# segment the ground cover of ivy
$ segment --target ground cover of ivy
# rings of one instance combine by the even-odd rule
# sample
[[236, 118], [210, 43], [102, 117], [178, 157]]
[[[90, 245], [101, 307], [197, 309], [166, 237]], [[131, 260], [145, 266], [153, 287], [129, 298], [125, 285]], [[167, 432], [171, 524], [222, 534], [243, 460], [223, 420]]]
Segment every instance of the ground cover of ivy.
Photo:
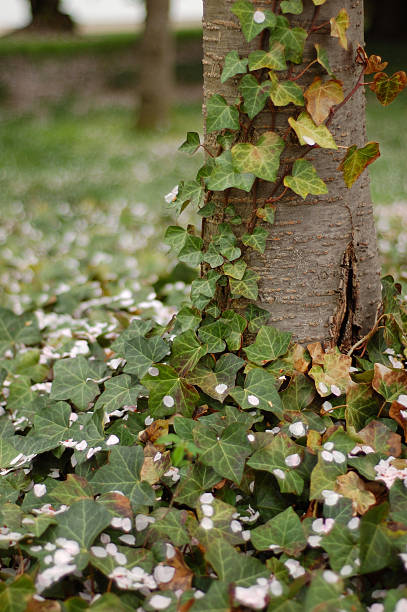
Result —
[[[250, 306], [243, 317], [226, 311], [217, 324], [200, 327], [201, 316], [188, 302], [188, 285], [195, 273], [173, 262], [161, 237], [172, 216], [163, 197], [181, 177], [189, 178], [198, 162], [173, 155], [187, 129], [197, 129], [199, 109], [178, 111], [174, 129], [166, 135], [135, 137], [129, 130], [130, 112], [108, 109], [78, 118], [70, 111], [11, 122], [2, 134], [2, 173], [6, 188], [0, 195], [4, 220], [1, 239], [0, 379], [2, 387], [0, 414], [0, 609], [9, 611], [154, 610], [227, 611], [231, 609], [310, 610], [405, 610], [407, 590], [402, 579], [407, 561], [407, 451], [405, 443], [407, 417], [406, 316], [404, 293], [388, 276], [383, 281], [384, 313], [377, 330], [350, 356], [325, 351], [317, 344], [301, 350], [289, 337], [267, 325], [265, 312]], [[403, 277], [407, 243], [400, 219], [405, 219], [403, 183], [383, 185], [383, 175], [400, 167], [401, 109], [388, 132], [379, 136], [383, 153], [387, 140], [394, 163], [381, 171], [381, 159], [372, 168], [374, 194], [398, 193], [395, 197], [378, 199], [378, 224], [386, 268]], [[249, 330], [251, 339], [242, 343], [242, 334]]]

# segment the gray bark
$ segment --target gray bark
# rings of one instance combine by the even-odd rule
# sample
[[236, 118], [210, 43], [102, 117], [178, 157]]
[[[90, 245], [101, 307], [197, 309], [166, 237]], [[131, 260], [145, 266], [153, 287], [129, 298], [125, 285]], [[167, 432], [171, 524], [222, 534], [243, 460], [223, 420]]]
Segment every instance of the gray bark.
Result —
[[[270, 323], [283, 330], [293, 332], [295, 340], [303, 344], [321, 340], [326, 347], [338, 343], [343, 346], [349, 345], [355, 337], [368, 331], [373, 325], [380, 300], [380, 273], [368, 178], [366, 172], [349, 191], [337, 169], [345, 150], [336, 151], [315, 149], [307, 156], [328, 186], [329, 194], [325, 196], [308, 196], [305, 201], [291, 191], [277, 203], [275, 226], [263, 225], [270, 231], [264, 256], [250, 250], [245, 257], [251, 268], [260, 274], [258, 305], [270, 311]], [[204, 102], [215, 93], [222, 94], [230, 104], [236, 100], [238, 79], [231, 79], [221, 85], [220, 78], [224, 57], [230, 50], [238, 50], [242, 56], [259, 47], [259, 38], [247, 45], [240, 30], [238, 21], [230, 11], [234, 0], [204, 0]], [[340, 47], [337, 39], [331, 37], [329, 28], [312, 35], [306, 44], [304, 63], [315, 58], [314, 43], [321, 43], [328, 51], [333, 72], [344, 84], [345, 93], [351, 90], [360, 73], [354, 62], [357, 45], [363, 42], [363, 0], [329, 0], [321, 8], [316, 25], [324, 23], [345, 7], [352, 23], [348, 31], [349, 47], [347, 52]], [[361, 88], [351, 101], [336, 114], [330, 128], [338, 145], [366, 145], [364, 93]], [[231, 189], [229, 200], [243, 220], [241, 234], [246, 230], [246, 222], [252, 211], [253, 194]], [[272, 126], [271, 109], [263, 111], [255, 120], [251, 141], [256, 141], [260, 134]], [[294, 17], [288, 16], [292, 24], [309, 28], [315, 8], [311, 0], [304, 0], [304, 14]], [[221, 220], [221, 204], [217, 214], [204, 222], [203, 239], [207, 243]], [[277, 113], [275, 130], [281, 134], [287, 130], [287, 118], [296, 110], [292, 105]], [[260, 181], [256, 206], [262, 206], [275, 185]], [[300, 150], [294, 135], [281, 161], [296, 159]], [[316, 74], [321, 74], [319, 65], [315, 71], [310, 70], [297, 82], [303, 86], [309, 85]], [[271, 8], [272, 2], [265, 0], [257, 0], [253, 3], [259, 9]], [[232, 306], [239, 310], [245, 305], [242, 299], [233, 301]], [[206, 134], [206, 146], [214, 147], [214, 137]], [[301, 70], [294, 66], [294, 74]], [[212, 198], [219, 201], [218, 193]]]
[[146, 18], [144, 34], [140, 51], [141, 61], [140, 84], [139, 88], [140, 96], [140, 103], [138, 121], [138, 127], [145, 129], [154, 129], [164, 126], [168, 121], [170, 108], [173, 100], [174, 78], [175, 46], [170, 24], [170, 0], [146, 0]]

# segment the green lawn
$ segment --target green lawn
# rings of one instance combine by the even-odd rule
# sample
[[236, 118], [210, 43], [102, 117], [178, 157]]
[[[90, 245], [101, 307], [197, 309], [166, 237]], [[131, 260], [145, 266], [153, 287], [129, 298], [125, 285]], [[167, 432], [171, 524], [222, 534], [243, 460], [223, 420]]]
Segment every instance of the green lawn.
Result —
[[[163, 229], [175, 218], [163, 197], [180, 179], [191, 177], [201, 160], [175, 152], [187, 130], [201, 130], [200, 105], [177, 107], [170, 131], [154, 135], [140, 135], [134, 131], [132, 111], [119, 108], [105, 108], [82, 114], [74, 113], [69, 106], [60, 105], [41, 116], [10, 117], [0, 123], [0, 208], [3, 221], [0, 231], [0, 302], [18, 310], [28, 306], [45, 304], [58, 293], [61, 311], [72, 312], [81, 300], [94, 298], [98, 293], [115, 295], [125, 290], [140, 291], [140, 300], [159, 277], [165, 277], [172, 263], [162, 242]], [[388, 109], [383, 109], [369, 97], [368, 114], [369, 139], [381, 141], [382, 157], [371, 168], [373, 197], [379, 214], [380, 243], [386, 270], [402, 275], [407, 269], [407, 235], [403, 229], [406, 225], [407, 185], [405, 155], [407, 139], [404, 123], [407, 107], [407, 96], [403, 95]]]

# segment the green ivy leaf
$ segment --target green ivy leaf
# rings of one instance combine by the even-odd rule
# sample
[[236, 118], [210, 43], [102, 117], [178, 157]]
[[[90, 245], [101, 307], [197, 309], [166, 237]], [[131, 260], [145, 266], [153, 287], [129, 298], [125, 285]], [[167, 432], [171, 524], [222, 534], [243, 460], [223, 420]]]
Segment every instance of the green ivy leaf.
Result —
[[199, 337], [202, 342], [206, 344], [208, 353], [224, 352], [226, 345], [223, 339], [225, 331], [225, 327], [223, 323], [219, 320], [212, 323], [202, 325], [199, 330]]
[[189, 330], [175, 337], [172, 347], [171, 364], [174, 368], [181, 370], [181, 375], [184, 376], [186, 372], [193, 369], [199, 361], [208, 351], [207, 347], [202, 345], [199, 341], [194, 331]]
[[335, 524], [329, 533], [323, 539], [321, 543], [322, 548], [329, 554], [330, 565], [333, 570], [339, 573], [344, 566], [350, 565], [353, 570], [350, 575], [360, 572], [355, 563], [359, 556], [358, 535], [357, 536], [341, 524]]
[[229, 351], [236, 351], [241, 348], [242, 340], [242, 335], [247, 326], [247, 321], [237, 313], [231, 310], [223, 311], [221, 320], [225, 326], [225, 333], [224, 335]]
[[190, 537], [187, 528], [188, 525], [191, 521], [191, 515], [185, 510], [178, 510], [178, 509], [162, 507], [154, 511], [153, 516], [156, 521], [151, 527], [151, 531], [158, 536], [160, 540], [169, 541], [174, 545], [180, 547], [184, 546], [189, 543]]
[[257, 409], [275, 413], [278, 418], [282, 418], [282, 408], [281, 399], [277, 391], [275, 384], [275, 378], [265, 370], [259, 368], [255, 368], [247, 374], [244, 389], [237, 387], [230, 394], [243, 410], [252, 410]]
[[196, 132], [188, 132], [186, 141], [179, 147], [179, 151], [188, 153], [192, 155], [199, 149], [200, 145], [200, 135]]
[[207, 101], [207, 119], [206, 124], [208, 133], [225, 129], [239, 130], [239, 113], [236, 106], [230, 106], [222, 95], [215, 94]]
[[[155, 502], [155, 495], [153, 489], [145, 482], [141, 482], [140, 478], [141, 470], [144, 460], [144, 454], [141, 446], [124, 447], [116, 446], [111, 449], [108, 463], [97, 470], [91, 480], [91, 485], [96, 493], [109, 493], [113, 491], [120, 491], [128, 498], [134, 507], [148, 505], [153, 505]], [[108, 524], [110, 523], [111, 517], [110, 513], [104, 510], [109, 517]]]
[[75, 474], [68, 474], [66, 481], [58, 481], [56, 486], [50, 493], [51, 498], [52, 498], [60, 503], [71, 506], [75, 502], [85, 499], [93, 499], [94, 495], [92, 487], [89, 484], [86, 479]]
[[[111, 519], [111, 515], [101, 504], [89, 499], [83, 499], [72, 504], [69, 510], [57, 516], [57, 526], [52, 529], [52, 535], [54, 540], [60, 537], [70, 539], [76, 541], [80, 545], [82, 553], [86, 553], [98, 534], [102, 532], [110, 523]], [[118, 480], [116, 480], [116, 485], [118, 484]]]
[[201, 388], [209, 396], [223, 403], [226, 398], [235, 385], [236, 373], [244, 366], [244, 361], [236, 355], [230, 353], [226, 353], [217, 360], [214, 368], [212, 369], [201, 363], [188, 375], [188, 382]]
[[203, 257], [204, 261], [209, 264], [212, 268], [216, 268], [220, 266], [224, 263], [224, 258], [219, 252], [213, 241], [211, 241]]
[[221, 77], [221, 82], [223, 83], [227, 81], [228, 79], [237, 75], [246, 73], [247, 69], [248, 62], [247, 58], [240, 58], [237, 51], [231, 51], [226, 55], [224, 65], [223, 71]]
[[252, 270], [247, 269], [242, 279], [240, 280], [232, 278], [229, 279], [231, 292], [233, 297], [244, 297], [251, 300], [256, 300], [258, 296], [258, 286], [257, 282], [260, 278], [259, 274]]
[[256, 145], [248, 143], [239, 143], [232, 148], [233, 165], [236, 170], [240, 172], [248, 171], [259, 178], [272, 182], [276, 180], [279, 167], [280, 167], [280, 157], [285, 146], [285, 142], [279, 135], [274, 132], [265, 132], [259, 139]]
[[210, 270], [205, 278], [193, 280], [191, 287], [191, 299], [194, 306], [202, 311], [205, 307], [215, 295], [217, 280], [222, 276], [214, 270]]
[[323, 148], [337, 149], [338, 148], [334, 140], [332, 135], [326, 127], [325, 125], [317, 126], [308, 113], [304, 111], [300, 115], [296, 121], [291, 117], [287, 120], [296, 133], [301, 145], [307, 144], [311, 146], [317, 144]]
[[243, 98], [243, 111], [252, 119], [262, 111], [268, 99], [270, 90], [270, 81], [265, 81], [259, 84], [253, 75], [249, 74], [243, 77], [239, 85], [239, 90]]
[[255, 548], [260, 551], [265, 551], [270, 549], [270, 544], [276, 545], [289, 555], [298, 555], [307, 545], [307, 541], [305, 537], [301, 522], [298, 516], [291, 506], [262, 525], [251, 531], [251, 540]]
[[18, 316], [11, 311], [7, 309], [0, 307], [0, 355], [4, 353], [7, 349], [12, 347], [16, 344], [34, 345], [40, 342], [41, 338], [39, 332], [37, 319], [34, 313], [28, 313]]
[[275, 41], [281, 43], [285, 48], [286, 60], [299, 64], [302, 62], [304, 46], [307, 36], [307, 32], [303, 28], [297, 27], [291, 28], [287, 19], [282, 16], [278, 16], [276, 26], [270, 35], [270, 44]]
[[342, 601], [346, 598], [341, 597], [343, 590], [343, 583], [339, 576], [336, 582], [328, 582], [324, 577], [321, 571], [313, 578], [312, 582], [307, 590], [306, 598], [304, 602], [304, 609], [315, 612], [321, 608], [327, 610], [341, 609], [343, 605], [343, 610], [357, 610], [360, 612], [357, 607], [349, 607]]
[[333, 75], [330, 65], [328, 54], [325, 48], [324, 48], [319, 44], [317, 43], [314, 45], [317, 53], [317, 62], [325, 69], [328, 74], [328, 75], [332, 77]]
[[230, 602], [229, 583], [217, 580], [213, 580], [205, 596], [195, 601], [193, 605], [192, 612], [206, 612], [210, 610], [214, 612], [230, 612]]
[[81, 355], [75, 358], [64, 359], [56, 362], [54, 369], [54, 378], [50, 398], [56, 400], [71, 400], [79, 410], [87, 411], [90, 407], [90, 403], [99, 393], [99, 386], [97, 381], [102, 377], [105, 369], [105, 364], [89, 361]]
[[362, 516], [360, 527], [360, 559], [361, 563], [360, 572], [364, 574], [379, 571], [389, 564], [393, 554], [393, 544], [390, 531], [386, 525], [386, 520], [389, 508], [387, 502], [370, 509], [367, 513]]
[[220, 479], [219, 475], [210, 467], [199, 463], [198, 463], [181, 468], [181, 477], [179, 490], [177, 494], [177, 499], [178, 503], [187, 505], [194, 507], [201, 494], [211, 489], [214, 485], [218, 483]]
[[303, 12], [303, 5], [302, 0], [283, 0], [280, 4], [283, 13], [300, 14]]
[[347, 389], [345, 417], [346, 421], [348, 427], [353, 427], [357, 432], [364, 428], [367, 423], [370, 419], [378, 414], [380, 406], [377, 396], [374, 395], [370, 384], [359, 384], [351, 382]]
[[342, 170], [345, 182], [348, 188], [351, 188], [354, 183], [368, 166], [376, 160], [380, 155], [379, 144], [375, 142], [370, 142], [362, 148], [358, 149], [357, 145], [353, 145], [348, 149], [346, 154], [339, 167], [340, 170]]
[[172, 367], [162, 364], [157, 364], [158, 375], [154, 376], [149, 374], [144, 377], [141, 382], [150, 391], [149, 402], [149, 408], [152, 416], [159, 418], [173, 414], [177, 412], [189, 417], [192, 416], [194, 410], [199, 400], [199, 396], [195, 389], [189, 385], [185, 379], [180, 377], [178, 373]]
[[257, 578], [264, 577], [269, 578], [270, 574], [261, 561], [253, 557], [237, 552], [235, 548], [220, 538], [213, 540], [208, 548], [205, 556], [207, 561], [212, 567], [217, 575], [219, 580], [229, 584], [233, 583], [239, 586], [244, 586], [249, 587], [256, 583]]
[[234, 187], [250, 193], [255, 179], [254, 175], [246, 172], [240, 173], [236, 171], [233, 163], [231, 151], [226, 151], [215, 159], [215, 166], [207, 182], [208, 189], [212, 191], [223, 191], [229, 188]]
[[270, 318], [270, 314], [268, 311], [261, 308], [253, 304], [249, 304], [246, 310], [245, 315], [249, 323], [249, 332], [254, 333], [258, 332], [262, 326], [267, 324]]
[[304, 106], [305, 103], [302, 88], [292, 81], [289, 80], [285, 81], [279, 81], [276, 75], [270, 72], [270, 83], [271, 81], [270, 96], [272, 101], [275, 106], [286, 106], [291, 103], [300, 106]]
[[225, 262], [223, 266], [223, 270], [226, 275], [241, 281], [243, 277], [247, 268], [246, 262], [242, 259], [241, 259], [234, 263]]
[[190, 203], [198, 208], [202, 206], [204, 198], [204, 190], [200, 181], [196, 180], [181, 182], [179, 186], [179, 192], [175, 201], [176, 210], [178, 215], [184, 210], [189, 203]]
[[300, 159], [295, 161], [292, 171], [292, 175], [289, 175], [284, 178], [284, 185], [288, 187], [304, 199], [306, 198], [308, 194], [319, 195], [329, 193], [326, 185], [319, 177], [313, 165], [307, 160]]
[[274, 41], [271, 45], [269, 51], [256, 50], [249, 54], [248, 63], [249, 69], [252, 71], [267, 68], [279, 71], [288, 69], [285, 58], [285, 49], [283, 45], [277, 41]]
[[262, 326], [257, 335], [255, 342], [248, 346], [244, 350], [249, 360], [258, 365], [263, 365], [278, 358], [286, 353], [288, 349], [291, 340], [292, 334], [287, 332], [281, 331], [272, 326]]
[[276, 24], [276, 16], [271, 10], [257, 11], [254, 5], [248, 0], [239, 0], [233, 4], [231, 10], [239, 19], [242, 31], [248, 43], [266, 28], [274, 28]]
[[263, 254], [266, 248], [266, 241], [269, 233], [265, 229], [260, 227], [256, 227], [251, 235], [247, 233], [243, 235], [241, 239], [244, 245], [248, 246], [254, 249]]
[[234, 423], [225, 428], [220, 436], [203, 423], [198, 423], [193, 431], [195, 443], [200, 450], [199, 459], [202, 463], [211, 467], [221, 476], [229, 479], [238, 484], [241, 482], [246, 458], [251, 454], [251, 448], [247, 438], [247, 427], [238, 423]]
[[121, 409], [124, 405], [133, 406], [137, 404], [137, 399], [143, 391], [143, 386], [134, 383], [129, 375], [122, 374], [114, 377], [105, 382], [105, 389], [103, 393], [98, 399], [95, 405], [95, 410], [102, 406], [105, 412], [109, 413]]
[[124, 350], [124, 355], [127, 362], [124, 372], [135, 375], [140, 379], [146, 374], [148, 370], [153, 364], [162, 360], [169, 352], [169, 346], [160, 336], [154, 336], [150, 338], [145, 338], [138, 336], [131, 341], [125, 343]]
[[29, 601], [36, 593], [36, 589], [33, 580], [30, 576], [24, 574], [18, 577], [13, 582], [9, 583], [3, 581], [0, 585], [0, 609], [4, 612], [25, 612]]

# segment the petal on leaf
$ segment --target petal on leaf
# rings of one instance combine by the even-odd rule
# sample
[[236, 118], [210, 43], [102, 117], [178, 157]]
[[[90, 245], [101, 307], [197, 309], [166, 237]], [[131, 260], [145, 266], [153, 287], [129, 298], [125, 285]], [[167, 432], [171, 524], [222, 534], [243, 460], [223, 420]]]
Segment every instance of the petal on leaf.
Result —
[[254, 18], [256, 11], [256, 9], [252, 2], [248, 0], [239, 0], [233, 4], [231, 10], [238, 18], [240, 22], [242, 31], [247, 41], [249, 42], [259, 34], [266, 28], [274, 28], [276, 23], [276, 16], [272, 11], [263, 9], [264, 19], [261, 23], [257, 23]]
[[301, 145], [309, 144], [313, 143], [318, 145], [323, 148], [337, 149], [338, 148], [334, 140], [332, 135], [326, 127], [325, 125], [317, 126], [308, 113], [304, 111], [300, 115], [296, 121], [291, 117], [287, 120], [296, 133]]

